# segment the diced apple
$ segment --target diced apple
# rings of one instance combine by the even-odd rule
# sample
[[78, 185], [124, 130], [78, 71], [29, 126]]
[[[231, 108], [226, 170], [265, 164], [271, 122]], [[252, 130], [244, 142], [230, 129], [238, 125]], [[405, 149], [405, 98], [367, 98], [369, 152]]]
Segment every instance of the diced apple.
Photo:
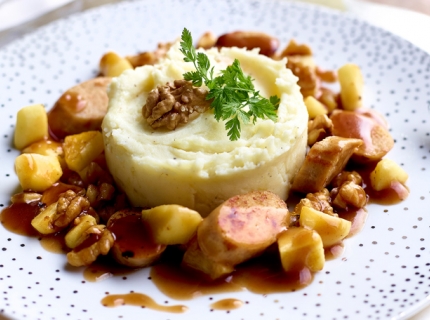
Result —
[[77, 172], [81, 171], [100, 155], [104, 149], [103, 138], [101, 132], [97, 131], [88, 131], [82, 133], [66, 136], [63, 147], [65, 156], [65, 160], [68, 167], [70, 169]]
[[124, 71], [133, 68], [130, 62], [126, 59], [121, 57], [117, 54], [114, 52], [109, 52], [105, 54], [101, 57], [100, 64], [100, 70], [103, 75], [107, 77], [116, 77], [120, 75]]
[[59, 161], [57, 157], [30, 153], [31, 154], [20, 154], [15, 160], [15, 170], [22, 188], [25, 190], [31, 190], [37, 192], [42, 192], [44, 191], [58, 181], [62, 175], [62, 169]]
[[341, 99], [343, 110], [354, 111], [362, 106], [362, 97], [364, 86], [364, 82], [362, 74], [360, 68], [354, 64], [348, 63], [339, 68], [338, 73], [338, 78], [340, 86], [340, 93]]
[[90, 235], [84, 232], [90, 227], [97, 225], [97, 221], [93, 216], [89, 215], [85, 215], [75, 219], [76, 225], [68, 231], [65, 237], [65, 242], [68, 247], [72, 249], [76, 247], [84, 241]]
[[43, 105], [39, 104], [27, 106], [18, 111], [14, 136], [14, 143], [16, 148], [20, 150], [24, 148], [34, 142], [47, 138], [48, 134], [48, 127], [47, 114], [45, 109]]
[[283, 268], [286, 272], [293, 271], [299, 271], [305, 267], [309, 268], [310, 271], [315, 272], [322, 270], [325, 262], [324, 250], [322, 240], [320, 236], [316, 231], [302, 227], [292, 227], [281, 233], [278, 239], [278, 247]]
[[142, 211], [142, 220], [148, 223], [152, 231], [155, 242], [166, 245], [181, 244], [187, 243], [195, 234], [198, 226], [203, 219], [198, 212], [179, 205], [163, 205]]
[[347, 220], [334, 216], [330, 215], [314, 209], [310, 207], [303, 206], [301, 210], [299, 222], [300, 226], [314, 230], [320, 235], [323, 243], [324, 248], [329, 247], [338, 243], [348, 235], [351, 227], [351, 222]]
[[21, 153], [35, 153], [43, 155], [58, 156], [62, 155], [63, 154], [63, 150], [62, 145], [60, 142], [56, 142], [51, 140], [39, 140], [24, 148]]
[[57, 212], [57, 202], [54, 202], [39, 213], [36, 217], [32, 219], [31, 224], [39, 233], [44, 234], [51, 234], [59, 231], [59, 229], [54, 227], [52, 221]]
[[57, 156], [62, 168], [66, 168], [67, 166], [64, 159], [64, 154], [63, 150], [62, 143], [53, 141], [52, 140], [48, 140], [44, 139], [46, 140], [40, 140], [33, 143], [27, 147], [22, 150], [22, 153], [35, 153], [43, 155], [52, 156]]
[[319, 115], [323, 115], [328, 113], [328, 109], [319, 101], [317, 100], [312, 96], [307, 96], [304, 100], [309, 116], [309, 119], [313, 119], [317, 116]]
[[389, 188], [395, 182], [399, 182], [404, 185], [408, 179], [408, 175], [404, 169], [400, 167], [397, 163], [389, 159], [383, 159], [379, 161], [374, 170], [370, 173], [371, 184], [372, 188], [377, 191], [381, 191], [381, 190]]

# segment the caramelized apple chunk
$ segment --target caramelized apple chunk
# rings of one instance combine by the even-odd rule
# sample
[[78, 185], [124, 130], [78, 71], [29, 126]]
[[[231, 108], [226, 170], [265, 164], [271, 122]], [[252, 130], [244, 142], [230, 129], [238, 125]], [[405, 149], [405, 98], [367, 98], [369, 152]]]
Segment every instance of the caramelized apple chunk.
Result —
[[403, 200], [407, 198], [409, 194], [409, 190], [406, 186], [406, 182], [408, 178], [408, 175], [404, 169], [400, 167], [397, 163], [392, 160], [388, 159], [383, 159], [379, 161], [375, 168], [370, 175], [371, 185], [374, 190], [379, 191], [391, 188], [398, 194], [399, 198]]
[[285, 272], [298, 271], [306, 267], [311, 271], [316, 272], [322, 270], [324, 266], [325, 260], [323, 244], [321, 237], [316, 231], [302, 227], [293, 227], [281, 233], [277, 241], [282, 265]]
[[78, 172], [82, 170], [86, 167], [93, 161], [104, 151], [103, 137], [100, 131], [88, 131], [78, 134], [66, 136], [63, 147], [65, 155], [65, 160], [69, 169]]
[[314, 230], [320, 235], [323, 243], [324, 248], [332, 246], [338, 243], [348, 235], [351, 227], [351, 222], [347, 220], [331, 215], [322, 212], [309, 207], [304, 206], [302, 208], [299, 221], [300, 225], [306, 228]]
[[42, 140], [48, 137], [48, 127], [47, 114], [45, 109], [43, 105], [38, 104], [27, 106], [19, 110], [17, 114], [17, 118], [14, 136], [14, 143], [16, 148], [20, 150], [37, 141]]
[[83, 215], [82, 217], [78, 217], [73, 221], [74, 226], [68, 231], [65, 237], [65, 242], [68, 247], [72, 249], [76, 247], [82, 243], [86, 239], [89, 234], [85, 232], [91, 227], [97, 225], [97, 221], [93, 216], [89, 215]]
[[21, 186], [24, 190], [30, 190], [38, 192], [43, 192], [59, 180], [63, 172], [59, 161], [56, 156], [47, 156], [34, 153], [26, 153], [18, 156], [15, 160], [15, 170]]
[[203, 220], [201, 216], [198, 212], [179, 205], [162, 205], [146, 210], [142, 210], [142, 221], [147, 223], [151, 230], [154, 239], [156, 243], [167, 245], [182, 244], [187, 244], [195, 234], [198, 226], [201, 222]]
[[102, 74], [107, 77], [116, 77], [122, 74], [126, 70], [134, 68], [127, 59], [120, 56], [114, 52], [106, 52], [102, 57], [99, 63], [99, 67]]
[[71, 251], [67, 253], [67, 257], [68, 263], [74, 266], [78, 267], [83, 266], [87, 266], [91, 264], [96, 260], [99, 255], [107, 255], [109, 252], [115, 240], [111, 232], [103, 225], [97, 225], [91, 227], [86, 230], [87, 237], [81, 244], [76, 247]]
[[340, 92], [341, 100], [343, 109], [350, 111], [354, 111], [362, 106], [362, 97], [364, 85], [364, 80], [360, 68], [354, 64], [348, 63], [339, 68], [338, 72], [338, 76], [340, 87], [341, 87]]
[[33, 219], [31, 223], [34, 228], [42, 234], [49, 234], [57, 232], [65, 228], [77, 217], [81, 214], [87, 212], [90, 208], [88, 200], [83, 196], [84, 190], [76, 193], [72, 190], [68, 190], [60, 195], [58, 201], [52, 203], [45, 208]]

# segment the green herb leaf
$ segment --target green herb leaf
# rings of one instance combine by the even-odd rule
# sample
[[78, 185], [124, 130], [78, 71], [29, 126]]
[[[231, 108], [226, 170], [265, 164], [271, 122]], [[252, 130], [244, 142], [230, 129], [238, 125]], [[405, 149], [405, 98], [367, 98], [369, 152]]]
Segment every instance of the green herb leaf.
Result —
[[244, 74], [239, 62], [236, 58], [232, 65], [221, 71], [221, 76], [213, 77], [214, 68], [211, 68], [209, 58], [202, 52], [197, 53], [193, 45], [193, 41], [190, 31], [184, 28], [181, 38], [180, 50], [184, 55], [184, 62], [192, 62], [196, 70], [188, 72], [183, 75], [185, 80], [192, 81], [193, 85], [200, 86], [204, 83], [209, 88], [209, 92], [206, 99], [213, 99], [211, 107], [214, 111], [216, 121], [227, 120], [225, 127], [230, 140], [234, 141], [240, 138], [241, 124], [255, 123], [258, 118], [263, 119], [267, 118], [276, 121], [277, 117], [276, 111], [278, 108], [280, 100], [277, 96], [273, 96], [268, 99], [261, 96], [255, 89], [251, 77]]

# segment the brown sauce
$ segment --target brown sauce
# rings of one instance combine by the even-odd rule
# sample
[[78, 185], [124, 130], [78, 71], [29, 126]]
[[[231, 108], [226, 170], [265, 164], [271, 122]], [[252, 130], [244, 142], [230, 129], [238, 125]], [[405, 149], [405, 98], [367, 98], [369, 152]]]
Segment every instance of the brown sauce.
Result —
[[[163, 259], [151, 268], [150, 275], [152, 281], [160, 291], [170, 298], [178, 300], [188, 300], [203, 295], [232, 292], [238, 292], [246, 290], [258, 294], [265, 294], [296, 291], [309, 285], [313, 280], [313, 274], [306, 268], [294, 273], [286, 273], [282, 268], [277, 251], [269, 251], [261, 257], [251, 260], [236, 267], [236, 271], [227, 277], [213, 281], [209, 281], [205, 278], [182, 268], [180, 264], [182, 254], [179, 250], [173, 249], [177, 253], [166, 252]], [[58, 200], [58, 195], [70, 189], [80, 191], [79, 187], [61, 183], [57, 183], [45, 192], [41, 200], [27, 203], [15, 203], [4, 209], [0, 215], [0, 222], [8, 230], [15, 233], [28, 236], [39, 236], [40, 243], [45, 250], [56, 253], [64, 253], [68, 251], [64, 241], [65, 232], [41, 236], [31, 225], [31, 220], [39, 213], [40, 208]], [[157, 245], [147, 240], [149, 232], [142, 232], [142, 224], [139, 214], [123, 220], [124, 224], [114, 222], [109, 228], [115, 235], [117, 243], [132, 251], [143, 250], [137, 244], [136, 240], [143, 237], [145, 243], [149, 243], [146, 249], [152, 252]], [[152, 298], [140, 293], [131, 293], [118, 295], [109, 295], [102, 299], [102, 304], [108, 307], [113, 307], [123, 305], [130, 305], [144, 307], [166, 312], [181, 313], [186, 311], [187, 307], [182, 305], [168, 306], [157, 304]], [[100, 281], [115, 276], [123, 276], [140, 270], [127, 267], [117, 264], [111, 257], [100, 257], [96, 262], [84, 269], [83, 275], [86, 280], [92, 282]], [[368, 166], [357, 170], [363, 178], [366, 192], [370, 202], [386, 204], [394, 204], [400, 201], [398, 194], [394, 189], [378, 192], [371, 190], [369, 176], [374, 167]], [[364, 209], [339, 212], [339, 216], [352, 222], [350, 236], [359, 232], [365, 223], [368, 212]], [[232, 310], [242, 306], [242, 301], [234, 299], [224, 299], [213, 303], [210, 307], [214, 310]], [[338, 258], [343, 252], [344, 248], [342, 243], [325, 249], [326, 260]], [[90, 236], [82, 246], [87, 246], [98, 239]]]
[[122, 252], [123, 256], [130, 255], [130, 258], [146, 258], [151, 259], [152, 257], [156, 257], [163, 252], [166, 246], [155, 243], [151, 234], [149, 225], [141, 219], [141, 210], [136, 210], [136, 212], [116, 219], [109, 219], [108, 228], [115, 236], [115, 246]]
[[127, 294], [118, 294], [108, 295], [102, 299], [101, 303], [107, 307], [114, 307], [126, 305], [139, 306], [143, 308], [148, 308], [159, 311], [174, 313], [182, 313], [187, 311], [188, 307], [181, 305], [177, 305], [169, 306], [157, 304], [152, 298], [144, 294], [140, 293], [129, 293]]
[[101, 256], [94, 262], [89, 266], [84, 269], [83, 274], [85, 280], [91, 282], [96, 282], [104, 280], [116, 276], [124, 276], [136, 272], [141, 269], [135, 269], [124, 266], [118, 264], [112, 259], [108, 256]]
[[47, 251], [48, 251], [52, 253], [64, 254], [68, 252], [70, 250], [66, 247], [64, 236], [65, 238], [65, 232], [58, 232], [58, 233], [47, 235], [42, 235], [44, 236], [40, 238], [40, 243], [43, 248]]
[[244, 303], [240, 300], [232, 298], [226, 298], [228, 299], [223, 299], [215, 302], [210, 305], [211, 309], [216, 310], [232, 310], [240, 308], [243, 304]]
[[16, 203], [12, 204], [3, 210], [0, 214], [0, 221], [3, 226], [8, 230], [14, 233], [26, 236], [37, 236], [38, 232], [32, 227], [31, 222], [34, 217], [39, 213], [40, 208], [39, 201], [34, 201], [30, 203]]
[[171, 298], [179, 300], [188, 300], [198, 296], [212, 294], [230, 292], [237, 292], [245, 290], [260, 294], [266, 294], [278, 292], [289, 292], [298, 290], [310, 284], [313, 279], [313, 275], [308, 269], [304, 269], [296, 273], [286, 273], [282, 268], [279, 258], [276, 255], [266, 254], [264, 256], [252, 260], [238, 266], [235, 272], [225, 278], [214, 280], [208, 280], [203, 277], [199, 277], [195, 272], [186, 270], [180, 267], [180, 262], [162, 262], [153, 266], [150, 271], [151, 279], [160, 291]]

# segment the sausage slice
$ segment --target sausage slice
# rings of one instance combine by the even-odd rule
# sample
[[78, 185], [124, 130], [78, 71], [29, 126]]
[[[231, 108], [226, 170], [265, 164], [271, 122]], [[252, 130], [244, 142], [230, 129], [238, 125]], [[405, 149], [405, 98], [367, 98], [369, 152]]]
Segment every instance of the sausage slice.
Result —
[[285, 202], [276, 195], [267, 191], [256, 191], [241, 195], [235, 196], [229, 199], [214, 210], [200, 224], [197, 231], [198, 244], [203, 253], [212, 260], [220, 264], [233, 266], [245, 261], [259, 254], [265, 249], [276, 241], [278, 235], [281, 231], [285, 230], [289, 222], [289, 213]]
[[86, 81], [75, 86], [66, 91], [57, 101], [48, 114], [48, 124], [52, 135], [58, 139], [62, 139], [68, 135], [80, 133], [85, 131], [100, 130], [102, 121], [107, 111], [108, 104], [107, 87], [111, 83], [111, 78], [105, 77], [100, 77]]

